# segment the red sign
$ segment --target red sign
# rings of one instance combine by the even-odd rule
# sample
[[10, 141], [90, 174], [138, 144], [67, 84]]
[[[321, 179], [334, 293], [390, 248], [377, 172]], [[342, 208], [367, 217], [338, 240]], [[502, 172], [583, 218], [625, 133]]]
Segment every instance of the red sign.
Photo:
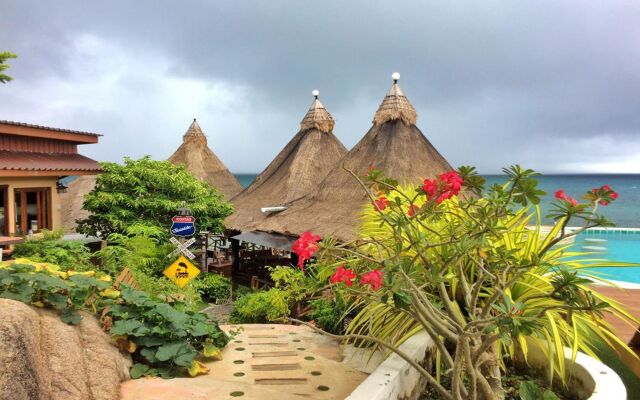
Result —
[[195, 218], [191, 216], [176, 216], [172, 217], [172, 222], [183, 223], [191, 223], [195, 222]]

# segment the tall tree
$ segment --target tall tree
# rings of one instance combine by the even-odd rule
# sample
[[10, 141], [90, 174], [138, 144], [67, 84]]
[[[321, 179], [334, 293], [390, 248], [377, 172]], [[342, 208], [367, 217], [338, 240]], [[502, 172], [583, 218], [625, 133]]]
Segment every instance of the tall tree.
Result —
[[10, 52], [0, 52], [0, 83], [6, 83], [14, 79], [10, 76], [6, 75], [2, 72], [6, 70], [10, 67], [6, 62], [9, 59], [13, 58], [17, 58], [17, 55]]

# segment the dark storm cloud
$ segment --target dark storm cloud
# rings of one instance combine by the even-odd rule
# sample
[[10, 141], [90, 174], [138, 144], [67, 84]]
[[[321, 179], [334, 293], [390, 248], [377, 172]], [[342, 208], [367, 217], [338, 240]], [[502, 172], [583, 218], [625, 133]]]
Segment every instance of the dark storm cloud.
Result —
[[20, 53], [11, 70], [16, 81], [1, 88], [5, 105], [0, 103], [0, 117], [100, 131], [106, 135], [102, 145], [87, 151], [104, 160], [148, 153], [166, 158], [176, 146], [191, 116], [198, 114], [217, 154], [235, 171], [260, 171], [293, 134], [310, 101], [309, 91], [320, 88], [322, 100], [337, 120], [336, 133], [348, 147], [354, 144], [370, 126], [371, 118], [390, 83], [389, 74], [398, 69], [402, 74], [401, 85], [419, 112], [419, 127], [453, 164], [475, 164], [488, 173], [515, 161], [546, 171], [580, 170], [640, 171], [640, 4], [631, 2], [501, 2], [335, 1], [313, 2], [285, 1], [205, 1], [65, 2], [5, 1], [0, 10], [0, 47]]

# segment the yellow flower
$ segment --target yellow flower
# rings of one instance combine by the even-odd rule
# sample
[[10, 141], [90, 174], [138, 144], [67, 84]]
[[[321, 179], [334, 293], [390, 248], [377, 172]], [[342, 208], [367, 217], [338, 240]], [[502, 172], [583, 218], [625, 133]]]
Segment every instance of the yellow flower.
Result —
[[208, 373], [209, 372], [209, 368], [208, 368], [202, 363], [196, 360], [193, 360], [191, 365], [188, 369], [188, 372], [191, 377], [194, 377], [198, 375], [203, 375]]

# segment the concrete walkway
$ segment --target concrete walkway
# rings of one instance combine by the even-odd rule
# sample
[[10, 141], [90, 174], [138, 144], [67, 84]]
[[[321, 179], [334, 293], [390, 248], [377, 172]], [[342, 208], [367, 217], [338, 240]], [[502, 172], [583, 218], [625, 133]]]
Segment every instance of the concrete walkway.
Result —
[[222, 327], [226, 330], [239, 330], [240, 332], [223, 351], [223, 360], [205, 363], [211, 370], [209, 374], [193, 378], [179, 378], [167, 380], [156, 378], [144, 378], [125, 382], [121, 389], [121, 400], [168, 400], [185, 399], [196, 400], [223, 399], [298, 400], [302, 398], [323, 399], [345, 399], [368, 375], [344, 363], [341, 348], [337, 342], [314, 332], [308, 328], [288, 325], [247, 325]]

